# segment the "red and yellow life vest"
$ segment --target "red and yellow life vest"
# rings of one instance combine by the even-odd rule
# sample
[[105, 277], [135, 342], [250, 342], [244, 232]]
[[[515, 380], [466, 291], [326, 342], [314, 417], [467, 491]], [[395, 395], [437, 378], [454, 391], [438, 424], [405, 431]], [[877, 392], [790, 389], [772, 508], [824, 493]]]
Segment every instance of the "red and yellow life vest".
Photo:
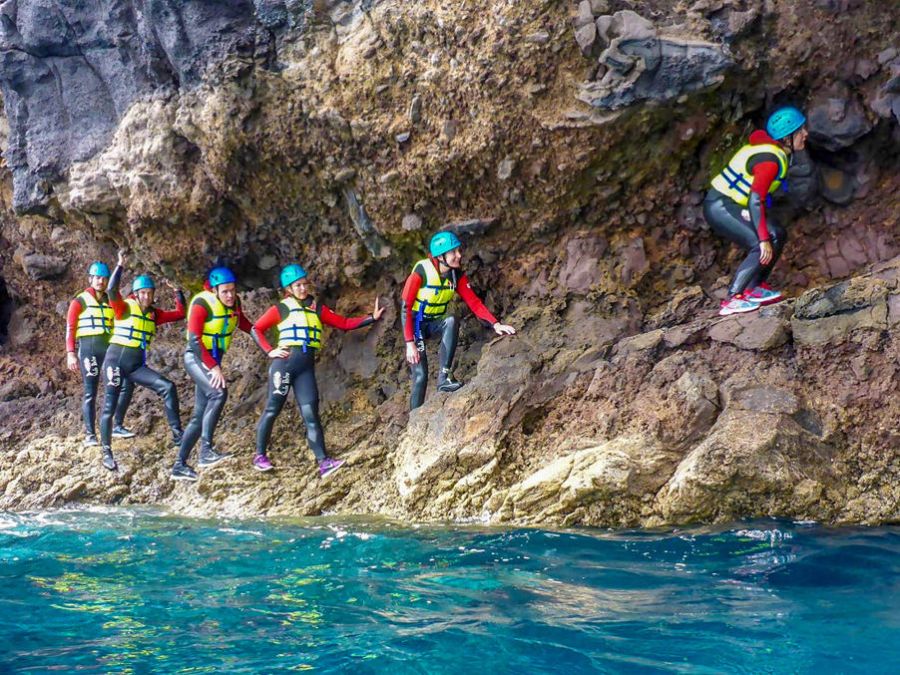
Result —
[[427, 258], [416, 263], [413, 269], [421, 264], [426, 276], [424, 282], [420, 287], [412, 307], [412, 313], [424, 318], [439, 318], [446, 314], [449, 303], [453, 300], [455, 292], [450, 279], [442, 279], [437, 269], [431, 259]]
[[201, 300], [205, 302], [209, 308], [201, 339], [202, 344], [208, 349], [216, 361], [220, 362], [230, 345], [232, 337], [238, 325], [238, 315], [236, 309], [230, 309], [223, 304], [215, 293], [204, 290], [192, 297], [188, 311], [188, 317], [194, 304]]
[[764, 144], [752, 145], [748, 144], [739, 149], [726, 166], [712, 181], [712, 187], [742, 206], [748, 206], [753, 180], [753, 175], [748, 168], [751, 160], [755, 157], [762, 154], [776, 155], [779, 166], [779, 171], [778, 175], [769, 188], [769, 194], [776, 192], [787, 174], [789, 166], [789, 158], [785, 152], [780, 146], [772, 144]]
[[302, 306], [294, 297], [288, 297], [281, 301], [288, 310], [288, 314], [277, 324], [278, 336], [278, 348], [298, 347], [320, 349], [322, 342], [322, 335], [323, 325], [317, 312], [312, 308]]
[[138, 301], [133, 298], [129, 298], [125, 301], [129, 308], [129, 314], [122, 319], [116, 319], [110, 344], [114, 344], [129, 347], [140, 348], [146, 350], [156, 333], [156, 324], [152, 307], [147, 314], [143, 312]]
[[114, 318], [114, 311], [109, 304], [97, 300], [93, 294], [85, 290], [76, 297], [81, 301], [84, 307], [79, 315], [75, 334], [76, 338], [108, 334], [113, 330]]

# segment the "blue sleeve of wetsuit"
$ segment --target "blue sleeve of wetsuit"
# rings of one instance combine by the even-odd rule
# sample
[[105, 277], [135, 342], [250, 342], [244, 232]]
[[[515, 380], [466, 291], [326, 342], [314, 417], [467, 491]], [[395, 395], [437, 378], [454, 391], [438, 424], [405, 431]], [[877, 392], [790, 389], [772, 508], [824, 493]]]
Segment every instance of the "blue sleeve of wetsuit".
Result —
[[116, 265], [110, 277], [107, 287], [107, 294], [110, 299], [120, 299], [119, 288], [122, 271], [122, 266]]

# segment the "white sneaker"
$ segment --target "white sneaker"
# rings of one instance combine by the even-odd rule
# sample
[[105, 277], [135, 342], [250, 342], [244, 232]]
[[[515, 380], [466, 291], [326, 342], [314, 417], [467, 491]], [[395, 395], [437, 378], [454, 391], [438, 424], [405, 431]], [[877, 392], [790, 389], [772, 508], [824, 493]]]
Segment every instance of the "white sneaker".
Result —
[[724, 316], [739, 313], [751, 312], [757, 310], [760, 305], [755, 302], [748, 301], [743, 294], [738, 294], [727, 300], [721, 301], [719, 315]]

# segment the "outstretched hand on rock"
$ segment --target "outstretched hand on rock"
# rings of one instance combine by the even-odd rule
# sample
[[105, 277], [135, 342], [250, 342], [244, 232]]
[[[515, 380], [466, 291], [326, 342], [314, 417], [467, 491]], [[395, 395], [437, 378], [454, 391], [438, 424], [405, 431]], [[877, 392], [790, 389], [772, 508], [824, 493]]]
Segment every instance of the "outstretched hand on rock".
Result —
[[493, 325], [493, 329], [495, 333], [501, 336], [506, 335], [512, 335], [516, 334], [516, 330], [512, 326], [504, 324], [498, 322]]
[[117, 266], [124, 267], [127, 261], [127, 255], [125, 249], [119, 249], [117, 257]]
[[381, 318], [385, 311], [385, 307], [379, 307], [379, 299], [380, 298], [376, 297], [375, 302], [374, 309], [372, 313], [373, 319], [377, 321]]

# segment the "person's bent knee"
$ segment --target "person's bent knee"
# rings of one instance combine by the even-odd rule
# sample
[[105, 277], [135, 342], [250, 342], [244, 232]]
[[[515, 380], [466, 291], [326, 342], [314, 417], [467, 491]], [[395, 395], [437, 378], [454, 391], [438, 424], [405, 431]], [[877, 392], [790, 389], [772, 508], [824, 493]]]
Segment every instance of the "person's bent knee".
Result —
[[208, 399], [211, 401], [220, 402], [224, 404], [227, 400], [228, 396], [228, 390], [225, 388], [221, 388], [219, 389], [213, 389], [208, 395]]

